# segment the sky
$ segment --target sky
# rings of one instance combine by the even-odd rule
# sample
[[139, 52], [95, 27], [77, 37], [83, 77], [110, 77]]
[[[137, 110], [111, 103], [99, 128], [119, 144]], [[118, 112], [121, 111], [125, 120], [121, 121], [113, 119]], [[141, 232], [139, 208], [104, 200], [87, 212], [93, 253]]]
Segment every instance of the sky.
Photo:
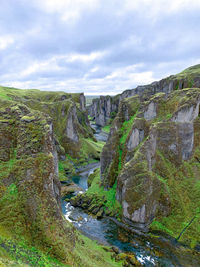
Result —
[[200, 63], [200, 0], [194, 0], [27, 0], [0, 0], [0, 85], [25, 89], [35, 88], [43, 90], [74, 92], [83, 92], [87, 95], [94, 95], [117, 94], [127, 89], [132, 89], [139, 85], [143, 85], [179, 72], [188, 67]]

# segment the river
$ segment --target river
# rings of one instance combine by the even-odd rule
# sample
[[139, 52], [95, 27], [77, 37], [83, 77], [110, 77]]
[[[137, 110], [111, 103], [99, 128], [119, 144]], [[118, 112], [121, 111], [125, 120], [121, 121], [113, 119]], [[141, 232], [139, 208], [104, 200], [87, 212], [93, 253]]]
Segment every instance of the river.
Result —
[[[150, 267], [154, 266], [194, 266], [188, 264], [191, 263], [190, 254], [186, 255], [184, 259], [181, 259], [181, 264], [180, 261], [181, 253], [179, 253], [179, 244], [176, 243], [175, 240], [164, 237], [151, 238], [145, 235], [141, 236], [131, 232], [118, 225], [112, 220], [107, 217], [101, 219], [97, 219], [94, 217], [85, 213], [82, 209], [73, 207], [69, 202], [62, 200], [62, 209], [66, 219], [72, 223], [81, 233], [94, 240], [96, 240], [100, 243], [105, 245], [114, 246], [118, 248], [120, 252], [133, 252], [140, 263], [144, 266]], [[77, 170], [76, 175], [72, 177], [73, 182], [80, 186], [84, 191], [88, 189], [87, 180], [90, 173], [100, 166], [100, 162], [88, 164], [88, 165]], [[95, 125], [90, 125], [96, 130], [95, 136], [97, 140], [106, 142], [108, 134], [101, 131], [101, 128]], [[186, 264], [182, 265], [183, 260]], [[193, 265], [196, 266], [200, 265]]]

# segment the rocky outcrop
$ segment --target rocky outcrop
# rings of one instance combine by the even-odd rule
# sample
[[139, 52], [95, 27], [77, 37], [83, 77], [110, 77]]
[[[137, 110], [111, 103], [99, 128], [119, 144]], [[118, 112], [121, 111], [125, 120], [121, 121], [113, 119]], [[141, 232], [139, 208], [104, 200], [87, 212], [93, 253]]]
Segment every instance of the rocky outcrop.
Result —
[[23, 90], [19, 91], [19, 89], [9, 89], [8, 92], [9, 98], [25, 105], [33, 110], [39, 111], [45, 114], [48, 114], [52, 121], [52, 126], [55, 136], [55, 142], [59, 158], [60, 160], [65, 160], [66, 154], [70, 154], [74, 158], [81, 157], [81, 149], [82, 145], [81, 138], [85, 139], [89, 138], [94, 140], [93, 131], [89, 123], [85, 109], [85, 97], [83, 93], [79, 94], [70, 94], [62, 92], [45, 92], [37, 90]]
[[88, 108], [88, 113], [91, 117], [95, 119], [96, 124], [101, 126], [105, 126], [109, 120], [109, 119], [113, 118], [118, 110], [118, 108], [119, 102], [117, 98], [116, 99], [110, 96], [99, 96], [101, 97], [97, 99], [93, 99], [93, 103]]
[[[101, 161], [101, 175], [102, 183], [105, 188], [111, 188], [117, 181], [117, 191], [116, 196], [118, 201], [122, 204], [123, 214], [123, 220], [133, 225], [142, 229], [148, 229], [149, 225], [153, 229], [158, 229], [158, 225], [175, 236], [183, 227], [185, 223], [185, 218], [192, 218], [197, 212], [198, 192], [195, 188], [199, 182], [200, 172], [199, 157], [200, 145], [199, 147], [200, 126], [199, 111], [200, 89], [196, 88], [191, 89], [174, 90], [166, 97], [166, 93], [158, 93], [148, 98], [144, 95], [138, 96], [139, 105], [136, 105], [136, 96], [125, 99], [121, 101], [118, 113], [112, 125], [108, 141], [102, 152]], [[197, 222], [191, 226], [191, 230], [185, 233], [184, 241], [193, 239], [192, 231], [198, 231]], [[176, 224], [176, 220], [179, 220], [179, 224]]]
[[[200, 73], [199, 69], [200, 69], [199, 65], [196, 65], [187, 69], [179, 74], [170, 76], [157, 82], [153, 82], [152, 84], [141, 86], [131, 89], [125, 91], [120, 94], [113, 97], [109, 96], [102, 96], [98, 99], [94, 99], [92, 104], [88, 108], [88, 114], [93, 117], [98, 125], [104, 126], [109, 123], [109, 120], [115, 116], [119, 109], [120, 103], [123, 99], [137, 95], [149, 98], [154, 95], [158, 93], [163, 93], [167, 96], [173, 91], [190, 87], [191, 88], [200, 88]], [[155, 111], [152, 103], [148, 108], [152, 110], [147, 111], [148, 117], [152, 112], [151, 117]]]
[[85, 97], [83, 93], [81, 93], [79, 99], [80, 105], [80, 109], [83, 111], [87, 110], [86, 109], [86, 101]]
[[81, 190], [83, 189], [74, 183], [72, 182], [68, 184], [62, 185], [61, 189], [61, 193], [62, 197], [66, 197], [68, 194], [72, 194], [73, 193], [83, 191]]
[[73, 142], [77, 143], [79, 140], [78, 132], [77, 131], [76, 127], [75, 127], [78, 122], [77, 117], [76, 108], [75, 104], [73, 105], [71, 105], [68, 111], [66, 123], [66, 136]]
[[[101, 157], [101, 178], [103, 182], [105, 188], [108, 188], [114, 185], [116, 178], [118, 175], [118, 173], [120, 162], [119, 160], [122, 155], [121, 156], [120, 143], [120, 138], [123, 134], [121, 130], [122, 125], [124, 121], [128, 121], [134, 114], [138, 108], [139, 100], [138, 96], [135, 96], [135, 97], [121, 101], [118, 114], [117, 115], [112, 124], [106, 145], [104, 146]], [[132, 102], [133, 100], [134, 104], [132, 106]]]
[[75, 236], [71, 227], [67, 227], [66, 223], [63, 219], [61, 210], [60, 193], [61, 187], [58, 178], [58, 158], [55, 144], [52, 124], [52, 120], [49, 116], [33, 110], [22, 104], [12, 103], [8, 102], [7, 106], [0, 110], [0, 138], [1, 136], [0, 153], [0, 223], [1, 229], [5, 229], [9, 232], [16, 236], [22, 236], [26, 237], [27, 241], [43, 248], [51, 248], [54, 252], [54, 256], [65, 261], [68, 257], [68, 251], [73, 249], [73, 245], [75, 240]]

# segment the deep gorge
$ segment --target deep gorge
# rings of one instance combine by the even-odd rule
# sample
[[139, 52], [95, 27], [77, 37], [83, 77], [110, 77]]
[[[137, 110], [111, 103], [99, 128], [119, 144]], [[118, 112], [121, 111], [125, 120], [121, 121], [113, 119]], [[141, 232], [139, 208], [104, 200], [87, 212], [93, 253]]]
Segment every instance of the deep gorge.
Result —
[[200, 93], [200, 66], [196, 65], [183, 71], [179, 74], [168, 77], [158, 82], [128, 90], [119, 95], [94, 98], [91, 105], [87, 106], [84, 93], [75, 94], [34, 90], [25, 90], [1, 87], [0, 92], [0, 228], [0, 257], [2, 265], [13, 261], [16, 265], [41, 266], [189, 266], [199, 266], [200, 230], [199, 226], [200, 212], [200, 179], [200, 119], [199, 115]]

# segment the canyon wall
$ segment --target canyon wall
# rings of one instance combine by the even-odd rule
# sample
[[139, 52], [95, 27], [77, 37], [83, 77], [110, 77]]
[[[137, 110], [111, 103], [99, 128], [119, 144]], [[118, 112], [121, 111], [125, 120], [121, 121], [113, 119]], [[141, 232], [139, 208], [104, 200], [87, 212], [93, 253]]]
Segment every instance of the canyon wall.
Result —
[[154, 82], [151, 84], [137, 87], [133, 89], [126, 90], [120, 94], [113, 97], [109, 96], [101, 96], [100, 98], [94, 99], [92, 104], [88, 108], [88, 113], [95, 121], [97, 125], [104, 126], [109, 123], [109, 120], [115, 117], [115, 116], [118, 111], [119, 107], [119, 103], [125, 98], [137, 95], [142, 96], [146, 96], [147, 98], [157, 93], [161, 92], [167, 95], [173, 91], [173, 90], [177, 90], [187, 88], [200, 88], [200, 75], [198, 72], [199, 65], [196, 65], [176, 75], [172, 75], [159, 81]]
[[[101, 178], [102, 184], [107, 191], [117, 184], [116, 197], [122, 206], [122, 217], [124, 221], [144, 231], [153, 230], [157, 230], [164, 231], [172, 236], [177, 237], [182, 230], [190, 221], [192, 218], [196, 218], [190, 227], [181, 237], [184, 242], [194, 242], [198, 243], [200, 240], [196, 235], [199, 230], [199, 210], [198, 206], [200, 202], [199, 180], [200, 174], [199, 154], [200, 150], [200, 119], [199, 115], [200, 93], [200, 88], [181, 88], [189, 85], [185, 82], [191, 79], [190, 74], [181, 83], [179, 80], [180, 88], [175, 88], [175, 81], [168, 81], [171, 86], [167, 86], [165, 91], [152, 93], [151, 87], [150, 92], [140, 93], [131, 97], [125, 98], [120, 101], [118, 112], [112, 124], [108, 140], [103, 149], [101, 157]], [[194, 67], [195, 71], [195, 86], [199, 86], [199, 74]]]

